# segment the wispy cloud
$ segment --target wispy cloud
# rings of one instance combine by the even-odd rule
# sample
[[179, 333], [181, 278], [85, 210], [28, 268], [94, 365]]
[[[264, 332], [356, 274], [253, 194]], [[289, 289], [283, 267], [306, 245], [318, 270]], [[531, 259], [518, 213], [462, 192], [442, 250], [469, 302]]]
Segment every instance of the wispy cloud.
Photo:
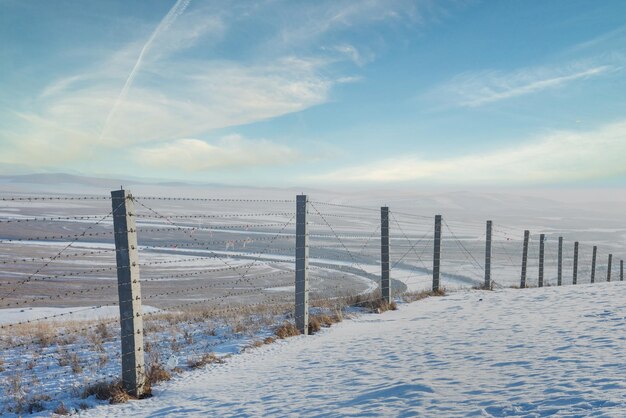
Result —
[[123, 86], [106, 119], [99, 138], [100, 140], [106, 134], [106, 130], [119, 105], [123, 102], [134, 80], [136, 75], [140, 68], [144, 57], [150, 49], [155, 39], [173, 23], [177, 17], [183, 13], [188, 6], [191, 0], [178, 0], [157, 26], [155, 30], [151, 34], [146, 42], [142, 47], [136, 60]]
[[583, 80], [601, 76], [617, 69], [614, 65], [586, 65], [581, 63], [560, 67], [539, 67], [525, 68], [511, 72], [507, 72], [491, 70], [464, 73], [454, 77], [448, 82], [434, 89], [428, 96], [439, 98], [454, 106], [474, 108], [505, 100], [540, 92], [545, 90], [558, 88], [578, 80]]
[[626, 166], [623, 159], [626, 154], [626, 120], [600, 127], [596, 131], [581, 132], [561, 131], [528, 141], [524, 141], [524, 145], [502, 149], [490, 153], [472, 154], [446, 159], [428, 159], [417, 156], [401, 156], [333, 172], [314, 178], [318, 180], [336, 182], [370, 182], [391, 183], [395, 182], [424, 181], [448, 184], [522, 184], [553, 183], [606, 178], [626, 174]]
[[[69, 166], [92, 158], [103, 162], [121, 149], [132, 148], [136, 153], [167, 164], [163, 151], [180, 154], [185, 147], [193, 147], [198, 153], [223, 155], [230, 165], [255, 163], [247, 156], [245, 147], [236, 147], [234, 142], [216, 144], [207, 140], [215, 137], [215, 130], [236, 127], [301, 111], [327, 102], [337, 84], [359, 80], [358, 68], [372, 61], [375, 55], [367, 46], [367, 40], [353, 34], [368, 24], [398, 23], [403, 17], [414, 23], [423, 19], [421, 4], [408, 0], [325, 1], [299, 3], [267, 1], [229, 3], [229, 7], [186, 0], [178, 0], [162, 20], [155, 22], [141, 22], [110, 44], [92, 45], [87, 66], [68, 65], [68, 71], [55, 73], [46, 86], [28, 97], [12, 102], [26, 104], [14, 107], [12, 117], [5, 113], [0, 134], [0, 163], [26, 163], [34, 167]], [[241, 34], [241, 27], [257, 32], [261, 19], [268, 24], [260, 29], [258, 39]], [[284, 154], [286, 150], [262, 143], [269, 148]], [[239, 46], [244, 36], [247, 42], [241, 51], [232, 45]], [[244, 155], [240, 160], [231, 155], [236, 151]], [[298, 149], [298, 144], [291, 144], [289, 150]], [[255, 145], [242, 139], [252, 150]], [[205, 167], [200, 163], [189, 166]]]
[[251, 167], [292, 164], [301, 158], [299, 153], [287, 146], [277, 144], [267, 140], [250, 140], [238, 135], [230, 135], [220, 139], [214, 143], [210, 143], [195, 139], [182, 139], [152, 147], [140, 149], [137, 155], [137, 162], [144, 167], [163, 169], [181, 169], [188, 172], [205, 171], [218, 168], [239, 167], [244, 166]]

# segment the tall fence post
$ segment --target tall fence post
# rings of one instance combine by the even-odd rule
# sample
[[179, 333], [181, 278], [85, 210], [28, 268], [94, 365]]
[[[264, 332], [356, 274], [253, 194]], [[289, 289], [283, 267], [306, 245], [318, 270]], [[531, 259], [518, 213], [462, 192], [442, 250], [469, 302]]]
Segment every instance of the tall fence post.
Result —
[[539, 260], [538, 283], [538, 287], [543, 287], [544, 283], [544, 266], [545, 244], [545, 234], [540, 234]]
[[596, 266], [597, 256], [597, 246], [593, 246], [592, 260], [591, 277], [590, 281], [592, 284], [595, 283]]
[[558, 242], [558, 253], [557, 280], [557, 285], [560, 286], [562, 285], [562, 277], [563, 255], [563, 237], [559, 237]]
[[308, 268], [309, 254], [307, 217], [308, 211], [308, 199], [307, 195], [298, 195], [296, 203], [296, 244], [295, 299], [295, 322], [297, 328], [301, 334], [308, 335], [309, 297]]
[[624, 279], [624, 261], [622, 260], [620, 260], [620, 281], [623, 281]]
[[433, 271], [433, 284], [432, 288], [433, 292], [438, 292], [440, 283], [440, 272], [441, 250], [441, 237], [442, 215], [436, 215], [435, 218], [434, 241]]
[[145, 394], [145, 373], [142, 311], [136, 224], [135, 219], [134, 201], [131, 193], [125, 190], [111, 191], [113, 213], [112, 211], [116, 254], [121, 333], [122, 381], [123, 388], [129, 393], [135, 396], [140, 397]]
[[492, 247], [492, 221], [488, 220], [486, 223], [486, 237], [485, 260], [485, 270], [484, 285], [485, 289], [491, 289], [491, 269]]
[[391, 303], [390, 272], [390, 251], [389, 228], [389, 207], [381, 207], [381, 295], [383, 300], [388, 303]]
[[612, 261], [613, 255], [611, 254], [609, 254], [608, 258], [607, 277], [607, 282], [609, 282], [611, 281], [612, 265]]
[[528, 254], [528, 247], [529, 243], [530, 231], [526, 230], [525, 229], [524, 234], [523, 248], [522, 263], [521, 277], [520, 286], [522, 289], [526, 287], [527, 268]]
[[574, 245], [574, 252], [573, 267], [572, 284], [575, 285], [577, 284], [578, 270], [578, 264], [579, 246], [579, 242], [575, 242]]

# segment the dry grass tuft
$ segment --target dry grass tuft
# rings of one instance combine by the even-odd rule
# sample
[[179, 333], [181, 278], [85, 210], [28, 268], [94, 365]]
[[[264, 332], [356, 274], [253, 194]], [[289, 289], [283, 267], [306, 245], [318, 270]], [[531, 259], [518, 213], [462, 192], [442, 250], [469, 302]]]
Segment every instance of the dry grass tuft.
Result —
[[271, 344], [275, 342], [275, 338], [271, 337], [266, 337], [263, 341], [264, 344]]
[[321, 328], [321, 324], [318, 318], [314, 316], [313, 316], [309, 318], [308, 329], [308, 335], [312, 335], [318, 332]]
[[299, 331], [293, 323], [289, 322], [285, 322], [274, 330], [275, 335], [280, 339], [284, 339], [286, 338], [300, 335]]
[[430, 290], [431, 291], [424, 290], [426, 291], [410, 292], [405, 292], [402, 296], [403, 300], [408, 303], [424, 299], [430, 297], [445, 296], [446, 292], [444, 288], [440, 288], [437, 292]]
[[220, 364], [224, 363], [224, 360], [213, 353], [205, 353], [202, 357], [194, 359], [189, 359], [188, 366], [193, 369], [202, 367], [206, 365], [213, 364]]
[[172, 378], [170, 372], [165, 369], [161, 364], [157, 362], [152, 362], [146, 369], [146, 380], [150, 387], [159, 382], [168, 381]]
[[53, 414], [58, 415], [69, 415], [70, 413], [70, 412], [66, 407], [62, 401], [53, 412]]
[[323, 327], [329, 327], [336, 323], [343, 321], [343, 317], [340, 312], [340, 310], [331, 315], [326, 314], [322, 314], [314, 315], [309, 318], [309, 335], [313, 334], [319, 331]]
[[70, 357], [70, 359], [71, 369], [74, 374], [78, 374], [83, 372], [83, 368], [81, 364], [80, 359], [77, 353], [73, 353]]
[[87, 387], [83, 392], [82, 397], [85, 398], [95, 395], [96, 399], [101, 400], [108, 400], [112, 404], [124, 403], [134, 398], [122, 388], [121, 382], [117, 381], [115, 382], [99, 382]]
[[359, 295], [346, 298], [346, 305], [351, 306], [363, 308], [375, 313], [381, 313], [390, 310], [396, 310], [397, 308], [396, 303], [393, 301], [388, 303], [383, 299], [380, 296], [377, 292], [374, 292], [369, 294]]
[[479, 285], [474, 286], [473, 289], [478, 290], [484, 290], [493, 291], [494, 287], [494, 283], [492, 282], [491, 281], [489, 286], [487, 286], [484, 282]]

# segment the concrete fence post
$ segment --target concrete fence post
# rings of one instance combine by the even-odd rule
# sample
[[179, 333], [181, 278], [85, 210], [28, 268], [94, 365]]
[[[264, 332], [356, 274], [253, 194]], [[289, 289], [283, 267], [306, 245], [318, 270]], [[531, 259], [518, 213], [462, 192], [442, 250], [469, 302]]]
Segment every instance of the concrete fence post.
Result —
[[620, 281], [623, 281], [624, 279], [624, 261], [622, 260], [620, 260]]
[[433, 292], [438, 292], [440, 287], [440, 273], [441, 251], [441, 237], [442, 215], [435, 215], [434, 241], [433, 269], [433, 283], [432, 288]]
[[389, 304], [391, 301], [390, 274], [390, 250], [389, 227], [389, 207], [381, 207], [381, 293], [382, 299]]
[[611, 254], [609, 254], [608, 258], [607, 277], [607, 282], [611, 282], [612, 265], [612, 261], [613, 255]]
[[527, 268], [528, 254], [528, 248], [530, 235], [530, 231], [526, 230], [524, 232], [523, 250], [522, 259], [521, 277], [520, 286], [522, 289], [526, 287]]
[[590, 281], [592, 284], [595, 283], [596, 268], [597, 256], [597, 246], [593, 246], [592, 259], [591, 276]]
[[539, 258], [538, 284], [538, 287], [543, 287], [544, 285], [544, 270], [545, 248], [545, 234], [540, 234]]
[[112, 211], [116, 254], [121, 333], [122, 383], [124, 390], [136, 397], [140, 397], [145, 394], [146, 386], [144, 356], [143, 327], [142, 308], [136, 226], [135, 218], [134, 201], [131, 193], [125, 190], [111, 191], [113, 213]]
[[488, 220], [486, 223], [486, 237], [485, 260], [485, 270], [484, 285], [485, 289], [491, 289], [491, 269], [492, 247], [492, 221]]
[[557, 264], [558, 262], [557, 271], [557, 285], [560, 286], [562, 285], [562, 277], [563, 255], [563, 237], [559, 237], [558, 242], [558, 259]]
[[305, 195], [298, 195], [296, 203], [296, 252], [295, 256], [296, 260], [295, 273], [295, 323], [297, 328], [301, 334], [308, 335], [309, 297], [308, 266], [309, 251], [307, 215], [308, 213], [308, 197]]
[[575, 242], [574, 245], [574, 252], [573, 267], [572, 284], [575, 285], [577, 284], [578, 272], [578, 264], [579, 246], [579, 242]]

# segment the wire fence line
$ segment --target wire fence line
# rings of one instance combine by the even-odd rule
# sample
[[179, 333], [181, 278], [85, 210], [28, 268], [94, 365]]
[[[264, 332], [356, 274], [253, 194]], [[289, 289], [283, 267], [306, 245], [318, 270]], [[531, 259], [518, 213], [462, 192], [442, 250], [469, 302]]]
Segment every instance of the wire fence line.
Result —
[[[95, 385], [125, 378], [125, 374], [147, 374], [160, 363], [173, 370], [191, 364], [225, 341], [242, 343], [286, 321], [294, 322], [296, 300], [306, 294], [307, 312], [322, 312], [340, 308], [349, 299], [362, 304], [381, 300], [386, 279], [392, 301], [408, 293], [431, 291], [436, 262], [442, 287], [448, 290], [520, 286], [521, 265], [526, 265], [525, 287], [570, 284], [575, 274], [578, 284], [623, 279], [622, 257], [612, 257], [613, 248], [596, 246], [596, 262], [592, 268], [592, 243], [579, 243], [578, 268], [574, 268], [573, 240], [565, 240], [561, 253], [557, 247], [560, 232], [544, 233], [545, 260], [539, 263], [539, 234], [530, 234], [528, 255], [522, 258], [524, 231], [516, 226], [494, 223], [490, 233], [483, 222], [442, 217], [442, 235], [434, 234], [435, 216], [389, 209], [385, 226], [381, 208], [308, 200], [305, 212], [296, 211], [296, 199], [255, 199], [160, 197], [154, 196], [134, 197], [130, 195], [120, 203], [110, 196], [20, 196], [0, 198], [13, 209], [0, 214], [0, 308], [4, 314], [0, 320], [0, 397], [6, 400], [1, 411], [17, 411], [27, 405], [52, 403], [63, 393], [86, 393]], [[306, 272], [297, 268], [298, 217], [306, 216]], [[136, 350], [125, 350], [123, 340], [135, 337], [139, 329], [146, 360], [138, 359]], [[115, 227], [119, 215], [132, 220], [133, 227]], [[137, 330], [116, 326], [141, 317]], [[119, 246], [119, 237], [137, 239], [126, 246]], [[134, 251], [137, 258], [120, 263], [119, 259]], [[381, 259], [386, 250], [389, 259], [386, 274]], [[298, 292], [297, 279], [301, 277], [308, 282]], [[486, 241], [492, 244], [487, 257]]]

